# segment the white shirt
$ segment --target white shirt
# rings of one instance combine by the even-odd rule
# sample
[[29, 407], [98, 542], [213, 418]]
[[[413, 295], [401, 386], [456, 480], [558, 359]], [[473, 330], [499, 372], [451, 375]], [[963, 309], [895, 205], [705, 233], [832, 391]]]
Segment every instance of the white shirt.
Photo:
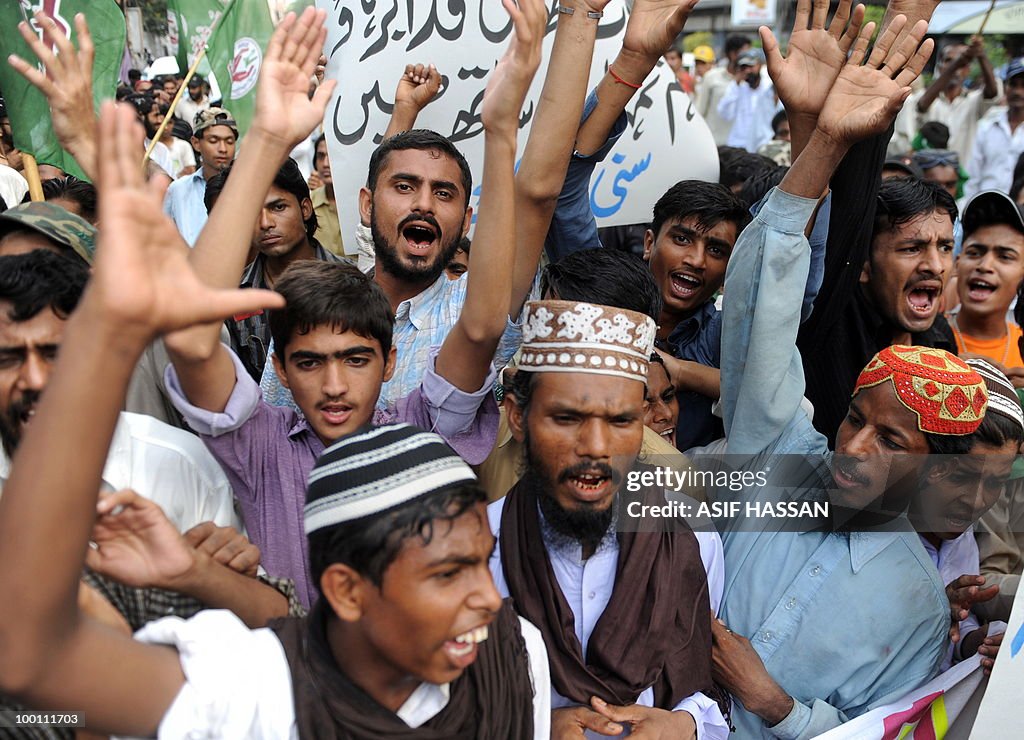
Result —
[[[922, 545], [937, 568], [943, 585], [947, 585], [962, 575], [976, 575], [980, 573], [980, 555], [972, 527], [953, 540], [943, 540], [938, 549], [921, 535]], [[967, 618], [959, 623], [961, 640], [980, 626], [973, 612], [970, 612]], [[952, 666], [954, 646], [951, 644], [942, 664], [941, 671], [947, 670]]]
[[[249, 630], [231, 611], [207, 610], [186, 621], [176, 617], [165, 618], [147, 625], [134, 636], [142, 642], [173, 645], [177, 648], [186, 681], [164, 716], [158, 730], [158, 738], [234, 738], [250, 740], [298, 739], [291, 680], [291, 671], [283, 647], [274, 633], [268, 629]], [[535, 740], [548, 740], [550, 733], [550, 681], [546, 650], [539, 629], [520, 618], [534, 692], [533, 712]], [[419, 727], [442, 711], [449, 702], [449, 686], [422, 683], [395, 713], [411, 727]]]
[[771, 121], [781, 105], [775, 99], [774, 88], [770, 82], [762, 80], [757, 88], [751, 88], [746, 82], [740, 83], [733, 81], [718, 106], [718, 113], [724, 119], [733, 122], [727, 141], [727, 145], [742, 148], [754, 154], [764, 144], [771, 140], [773, 136]]
[[[150, 160], [156, 164], [173, 180], [175, 177], [174, 166], [169, 148], [161, 142], [157, 142], [150, 154]], [[151, 140], [147, 139], [144, 142], [146, 149], [150, 146]]]
[[[231, 487], [223, 471], [197, 436], [144, 415], [122, 412], [114, 432], [102, 476], [103, 488], [109, 491], [131, 489], [160, 506], [168, 518], [181, 533], [203, 522], [212, 521], [219, 526], [232, 526], [242, 532], [241, 521], [235, 512]], [[0, 492], [10, 474], [11, 460], [0, 450]]]
[[198, 103], [192, 100], [187, 90], [181, 98], [175, 108], [174, 115], [181, 120], [187, 123], [190, 127], [194, 127], [194, 118], [197, 112], [201, 110], [206, 110], [210, 108], [210, 101], [208, 97], [204, 96]]
[[1024, 124], [1018, 125], [1015, 131], [1010, 130], [1008, 117], [1005, 112], [1000, 117], [981, 125], [976, 138], [971, 159], [966, 168], [970, 177], [964, 187], [964, 196], [968, 199], [975, 194], [984, 190], [995, 189], [1007, 193], [1011, 187], [1013, 170], [1019, 158], [1024, 151]]
[[21, 203], [23, 199], [28, 192], [29, 188], [27, 181], [21, 174], [14, 169], [6, 165], [0, 165], [0, 200], [3, 200], [8, 208], [12, 208]]
[[908, 133], [911, 143], [924, 122], [938, 122], [947, 126], [950, 133], [947, 149], [957, 152], [963, 164], [970, 158], [981, 118], [1000, 96], [1001, 92], [991, 99], [984, 98], [982, 89], [970, 91], [964, 90], [951, 102], [944, 92], [940, 93], [931, 105], [926, 113], [919, 113], [917, 107], [919, 101], [924, 95], [923, 91], [912, 95], [904, 105], [904, 110], [908, 110], [913, 114], [911, 119], [916, 125], [913, 131]]
[[725, 145], [732, 127], [732, 122], [721, 117], [718, 111], [719, 103], [734, 82], [733, 77], [725, 67], [714, 67], [706, 72], [696, 90], [696, 105], [698, 111], [708, 125], [717, 146]]
[[[592, 557], [582, 561], [580, 545], [571, 548], [548, 548], [548, 555], [554, 575], [574, 615], [575, 630], [583, 652], [587, 652], [589, 640], [612, 595], [619, 553], [617, 537], [611, 536], [605, 538]], [[727, 740], [730, 731], [717, 703], [701, 692], [696, 692], [676, 705], [673, 711], [688, 711], [695, 720], [698, 740]], [[716, 531], [695, 531], [708, 581], [711, 609], [717, 613], [723, 592], [725, 576], [722, 541]], [[490, 563], [496, 586], [504, 598], [510, 595], [500, 559], [500, 547], [496, 547]], [[488, 505], [488, 515], [492, 532], [497, 539], [500, 535], [501, 516], [505, 497]], [[551, 687], [551, 708], [556, 709], [575, 705]], [[639, 695], [635, 704], [652, 708], [654, 703], [653, 688], [648, 688]], [[592, 740], [602, 737], [589, 731], [584, 736]]]
[[184, 168], [196, 166], [195, 154], [190, 143], [182, 139], [176, 137], [172, 137], [172, 144], [168, 147], [173, 170], [170, 174], [177, 179]]

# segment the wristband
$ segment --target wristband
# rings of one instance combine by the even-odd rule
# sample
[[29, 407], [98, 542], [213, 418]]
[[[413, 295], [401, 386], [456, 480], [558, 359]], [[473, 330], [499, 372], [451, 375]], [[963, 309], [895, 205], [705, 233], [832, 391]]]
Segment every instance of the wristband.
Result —
[[[575, 8], [560, 5], [556, 7], [558, 13], [572, 16], [575, 12]], [[587, 14], [588, 19], [599, 20], [603, 17], [603, 12], [595, 11], [588, 11]]]
[[608, 73], [612, 76], [615, 81], [633, 89], [637, 90], [641, 89], [642, 85], [629, 82], [618, 76], [610, 65], [608, 68]]

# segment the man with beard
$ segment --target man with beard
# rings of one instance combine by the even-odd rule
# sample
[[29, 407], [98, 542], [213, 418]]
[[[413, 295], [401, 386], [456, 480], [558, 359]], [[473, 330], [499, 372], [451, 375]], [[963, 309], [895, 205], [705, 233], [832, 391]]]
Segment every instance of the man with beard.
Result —
[[[804, 388], [797, 338], [801, 303], [810, 261], [804, 229], [837, 166], [853, 145], [888, 128], [931, 52], [932, 41], [921, 42], [928, 24], [919, 21], [903, 41], [895, 42], [907, 19], [898, 15], [881, 35], [863, 67], [873, 23], [861, 27], [849, 58], [827, 97], [809, 143], [737, 245], [730, 269], [723, 332], [722, 398], [728, 453], [738, 456], [742, 470], [766, 472], [768, 485], [743, 491], [745, 502], [770, 503], [778, 500], [830, 504], [829, 517], [797, 520], [737, 516], [722, 522], [727, 577], [720, 620], [713, 622], [715, 677], [738, 700], [731, 715], [741, 737], [811, 738], [875, 707], [897, 699], [934, 676], [943, 655], [950, 611], [942, 581], [903, 514], [917, 489], [927, 454], [965, 455], [972, 449], [967, 436], [980, 426], [989, 399], [982, 378], [952, 353], [923, 347], [891, 346], [878, 353], [857, 377], [833, 455], [800, 406]], [[772, 34], [760, 29], [770, 56], [779, 50]], [[935, 233], [921, 236], [935, 250]], [[906, 247], [915, 257], [921, 248], [916, 243]]]
[[[165, 117], [162, 111], [163, 107], [161, 103], [148, 95], [141, 95], [127, 99], [135, 105], [137, 114], [144, 127], [146, 135], [143, 146], [148, 149]], [[149, 162], [156, 164], [170, 180], [174, 179], [173, 164], [169, 149], [162, 143], [157, 141], [149, 155]]]
[[164, 202], [164, 210], [174, 221], [183, 237], [190, 246], [194, 245], [208, 218], [205, 197], [208, 182], [231, 165], [235, 156], [238, 133], [237, 125], [228, 111], [221, 108], [208, 108], [198, 112], [192, 122], [193, 129], [192, 146], [200, 152], [201, 166], [196, 172], [176, 180], [168, 189]]
[[[299, 411], [268, 405], [237, 356], [220, 343], [217, 327], [202, 327], [165, 338], [174, 368], [166, 377], [172, 401], [228, 472], [241, 505], [246, 526], [273, 572], [295, 579], [300, 597], [307, 605], [317, 597], [302, 532], [306, 481], [317, 457], [332, 442], [367, 425], [403, 421], [436, 431], [471, 464], [481, 463], [495, 443], [498, 416], [492, 390], [497, 376], [491, 362], [506, 324], [510, 294], [508, 278], [515, 260], [514, 159], [518, 114], [539, 61], [540, 41], [531, 34], [528, 41], [514, 40], [492, 77], [484, 99], [485, 163], [478, 230], [470, 258], [473, 277], [466, 290], [465, 303], [439, 347], [431, 348], [412, 391], [380, 408], [379, 396], [401, 360], [392, 304], [382, 287], [352, 265], [303, 259], [270, 283], [288, 299], [286, 309], [268, 312], [267, 327], [274, 339], [273, 366], [281, 384], [291, 390]], [[208, 226], [216, 232], [225, 222], [250, 224], [255, 220], [253, 192], [266, 188], [268, 163], [285, 160], [293, 142], [305, 137], [323, 114], [327, 93], [309, 99], [299, 85], [305, 70], [299, 65], [279, 65], [279, 74], [261, 78], [261, 100], [283, 97], [282, 106], [258, 107], [245, 149], [224, 185]], [[418, 239], [435, 224], [446, 224], [432, 235], [450, 233], [451, 222], [459, 219], [460, 236], [469, 188], [452, 159], [430, 150], [414, 150], [401, 171], [388, 164], [382, 168], [381, 187], [393, 192], [380, 202], [398, 201], [413, 216], [406, 230]], [[221, 258], [227, 250], [240, 261], [240, 241], [236, 232], [215, 250], [207, 249], [205, 230], [193, 258]], [[260, 229], [253, 238], [264, 248], [278, 250], [285, 241], [274, 229]], [[272, 187], [259, 221], [270, 220], [279, 204]], [[305, 186], [293, 161], [289, 163], [298, 185]], [[293, 227], [300, 230], [303, 222], [292, 214]], [[291, 201], [291, 213], [299, 212], [293, 195]]]
[[[488, 514], [499, 544], [491, 560], [498, 590], [512, 598], [518, 612], [541, 630], [548, 648], [552, 677], [552, 738], [618, 736], [629, 726], [651, 738], [727, 738], [729, 730], [723, 716], [724, 696], [716, 691], [711, 677], [709, 609], [717, 609], [722, 580], [720, 539], [714, 532], [697, 535], [684, 524], [661, 531], [636, 531], [636, 526], [620, 527], [625, 520], [621, 489], [640, 452], [643, 435], [645, 383], [656, 329], [652, 318], [638, 312], [572, 301], [539, 301], [526, 304], [521, 362], [512, 383], [515, 400], [509, 411], [509, 426], [525, 449], [526, 473], [504, 498], [490, 505]], [[666, 503], [664, 490], [645, 491], [646, 503]]]
[[177, 118], [191, 126], [197, 114], [211, 107], [211, 101], [206, 92], [207, 83], [201, 75], [194, 75], [189, 81], [187, 88], [187, 95], [182, 97], [178, 102], [174, 114]]

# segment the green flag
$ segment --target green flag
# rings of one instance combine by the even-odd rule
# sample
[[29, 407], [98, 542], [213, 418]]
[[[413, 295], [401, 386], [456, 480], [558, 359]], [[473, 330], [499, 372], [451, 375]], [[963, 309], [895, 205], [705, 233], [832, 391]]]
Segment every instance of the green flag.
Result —
[[207, 57], [221, 87], [222, 103], [238, 123], [241, 137], [247, 131], [254, 112], [257, 82], [262, 66], [263, 56], [274, 30], [267, 0], [232, 0], [221, 18], [208, 43]]
[[180, 72], [183, 76], [208, 39], [218, 19], [229, 5], [232, 0], [167, 0], [168, 26], [168, 34], [173, 54], [178, 62]]
[[[60, 148], [53, 130], [48, 103], [44, 95], [28, 82], [6, 62], [7, 55], [14, 53], [32, 64], [36, 58], [17, 31], [17, 23], [30, 19], [38, 9], [46, 12], [77, 48], [77, 36], [74, 29], [74, 18], [77, 13], [85, 14], [95, 47], [93, 74], [93, 97], [97, 108], [102, 100], [114, 97], [125, 50], [126, 26], [123, 14], [113, 0], [0, 0], [0, 88], [4, 96], [11, 123], [15, 146], [20, 150], [35, 157], [37, 162], [52, 165], [83, 179], [84, 174], [69, 154]], [[36, 29], [32, 20], [34, 28], [42, 39], [42, 29]]]

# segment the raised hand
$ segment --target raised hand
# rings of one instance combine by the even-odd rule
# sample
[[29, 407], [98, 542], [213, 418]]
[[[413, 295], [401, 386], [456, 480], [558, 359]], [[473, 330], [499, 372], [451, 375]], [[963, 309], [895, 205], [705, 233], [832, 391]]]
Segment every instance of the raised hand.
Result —
[[838, 144], [849, 146], [858, 141], [884, 131], [890, 124], [911, 92], [911, 85], [921, 73], [935, 45], [931, 39], [921, 42], [927, 30], [927, 23], [922, 20], [900, 42], [895, 42], [906, 23], [905, 16], [897, 16], [877, 41], [871, 55], [862, 65], [875, 24], [869, 23], [862, 27], [849, 60], [834, 83], [818, 119], [818, 131]]
[[540, 64], [542, 48], [547, 19], [547, 6], [543, 0], [505, 0], [501, 1], [514, 22], [514, 32], [510, 43], [505, 53], [490, 76], [484, 97], [481, 117], [485, 130], [494, 131], [499, 127], [506, 128], [514, 136], [518, 129], [518, 118], [530, 85]]
[[86, 555], [86, 565], [99, 574], [129, 586], [139, 588], [168, 588], [187, 575], [195, 566], [193, 550], [176, 530], [159, 506], [130, 490], [124, 490], [102, 496], [97, 505], [98, 518], [93, 530], [92, 539], [95, 547], [90, 547]]
[[630, 13], [623, 39], [623, 52], [654, 60], [661, 57], [681, 32], [687, 18], [697, 4], [697, 0], [636, 0]]
[[440, 74], [433, 64], [408, 64], [399, 82], [395, 95], [395, 106], [408, 106], [417, 113], [432, 101], [440, 89], [442, 79]]
[[267, 48], [257, 88], [256, 107], [249, 133], [260, 133], [290, 149], [305, 139], [323, 120], [327, 105], [336, 84], [334, 80], [326, 80], [318, 86], [313, 98], [309, 98], [310, 80], [316, 72], [326, 34], [324, 23], [326, 12], [308, 6], [297, 19], [294, 13], [289, 13], [276, 29]]
[[274, 292], [257, 290], [213, 290], [200, 279], [189, 264], [189, 250], [182, 240], [174, 224], [162, 211], [162, 199], [155, 184], [145, 185], [139, 161], [143, 131], [131, 107], [108, 102], [102, 107], [99, 131], [99, 214], [103, 225], [92, 278], [82, 303], [100, 314], [107, 327], [116, 328], [118, 334], [147, 342], [157, 335], [263, 308], [284, 306], [283, 298]]
[[[29, 47], [45, 68], [45, 73], [13, 53], [8, 60], [12, 67], [43, 93], [50, 106], [53, 129], [61, 146], [73, 155], [81, 168], [91, 178], [96, 178], [95, 119], [92, 79], [94, 47], [84, 15], [79, 13], [74, 18], [79, 49], [75, 48], [50, 17], [40, 11], [35, 14], [35, 21], [44, 30], [45, 44], [24, 21], [18, 25], [19, 32]], [[54, 46], [59, 50], [56, 56], [52, 50]]]
[[769, 28], [763, 26], [759, 29], [770, 77], [790, 119], [801, 116], [813, 119], [819, 114], [831, 89], [847, 60], [848, 53], [861, 29], [865, 12], [864, 5], [859, 4], [850, 12], [852, 0], [841, 0], [831, 23], [825, 28], [829, 7], [827, 0], [799, 0], [787, 56], [782, 56], [777, 39]]

